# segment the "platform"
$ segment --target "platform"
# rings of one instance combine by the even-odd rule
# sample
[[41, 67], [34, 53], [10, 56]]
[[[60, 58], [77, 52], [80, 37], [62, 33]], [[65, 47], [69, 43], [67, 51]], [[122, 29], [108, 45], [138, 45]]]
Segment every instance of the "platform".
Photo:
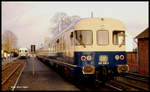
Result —
[[25, 67], [21, 76], [19, 80], [15, 89], [15, 91], [36, 91], [34, 90], [40, 91], [38, 90], [47, 91], [79, 91], [79, 89], [75, 87], [75, 86], [68, 82], [64, 79], [62, 77], [49, 67], [44, 64], [40, 61], [35, 58], [36, 59], [31, 58], [27, 60]]

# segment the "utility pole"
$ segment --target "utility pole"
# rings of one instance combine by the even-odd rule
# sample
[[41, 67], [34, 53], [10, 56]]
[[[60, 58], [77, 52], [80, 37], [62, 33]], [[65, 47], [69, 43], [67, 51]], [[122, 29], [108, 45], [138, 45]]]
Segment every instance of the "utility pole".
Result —
[[91, 12], [91, 18], [93, 18], [93, 12]]

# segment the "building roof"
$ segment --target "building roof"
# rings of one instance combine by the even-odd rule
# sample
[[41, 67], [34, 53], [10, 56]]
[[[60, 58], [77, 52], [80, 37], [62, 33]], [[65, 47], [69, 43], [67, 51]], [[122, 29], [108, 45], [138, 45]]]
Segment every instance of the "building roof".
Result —
[[135, 37], [135, 38], [139, 39], [140, 38], [149, 38], [149, 27], [145, 29], [145, 30]]

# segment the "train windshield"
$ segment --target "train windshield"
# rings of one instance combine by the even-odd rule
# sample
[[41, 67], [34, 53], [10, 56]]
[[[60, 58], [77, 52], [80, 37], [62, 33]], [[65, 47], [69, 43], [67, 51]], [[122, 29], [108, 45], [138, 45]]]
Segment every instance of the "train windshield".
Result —
[[108, 45], [109, 43], [109, 34], [107, 30], [100, 30], [98, 31], [97, 32], [97, 39], [98, 43], [97, 41], [98, 45]]
[[83, 45], [85, 48], [85, 45], [91, 45], [93, 41], [93, 36], [92, 31], [88, 30], [76, 30], [75, 33], [75, 40], [76, 38], [75, 43], [77, 45]]
[[125, 45], [125, 32], [123, 31], [113, 31], [113, 44], [116, 45]]

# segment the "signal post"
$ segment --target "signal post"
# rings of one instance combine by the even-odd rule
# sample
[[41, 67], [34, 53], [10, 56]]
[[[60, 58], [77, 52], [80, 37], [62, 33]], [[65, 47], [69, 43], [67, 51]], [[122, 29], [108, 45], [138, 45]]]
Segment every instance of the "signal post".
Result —
[[32, 61], [32, 72], [33, 76], [35, 75], [34, 64], [35, 59], [34, 61], [35, 58], [35, 45], [31, 45], [31, 49]]

